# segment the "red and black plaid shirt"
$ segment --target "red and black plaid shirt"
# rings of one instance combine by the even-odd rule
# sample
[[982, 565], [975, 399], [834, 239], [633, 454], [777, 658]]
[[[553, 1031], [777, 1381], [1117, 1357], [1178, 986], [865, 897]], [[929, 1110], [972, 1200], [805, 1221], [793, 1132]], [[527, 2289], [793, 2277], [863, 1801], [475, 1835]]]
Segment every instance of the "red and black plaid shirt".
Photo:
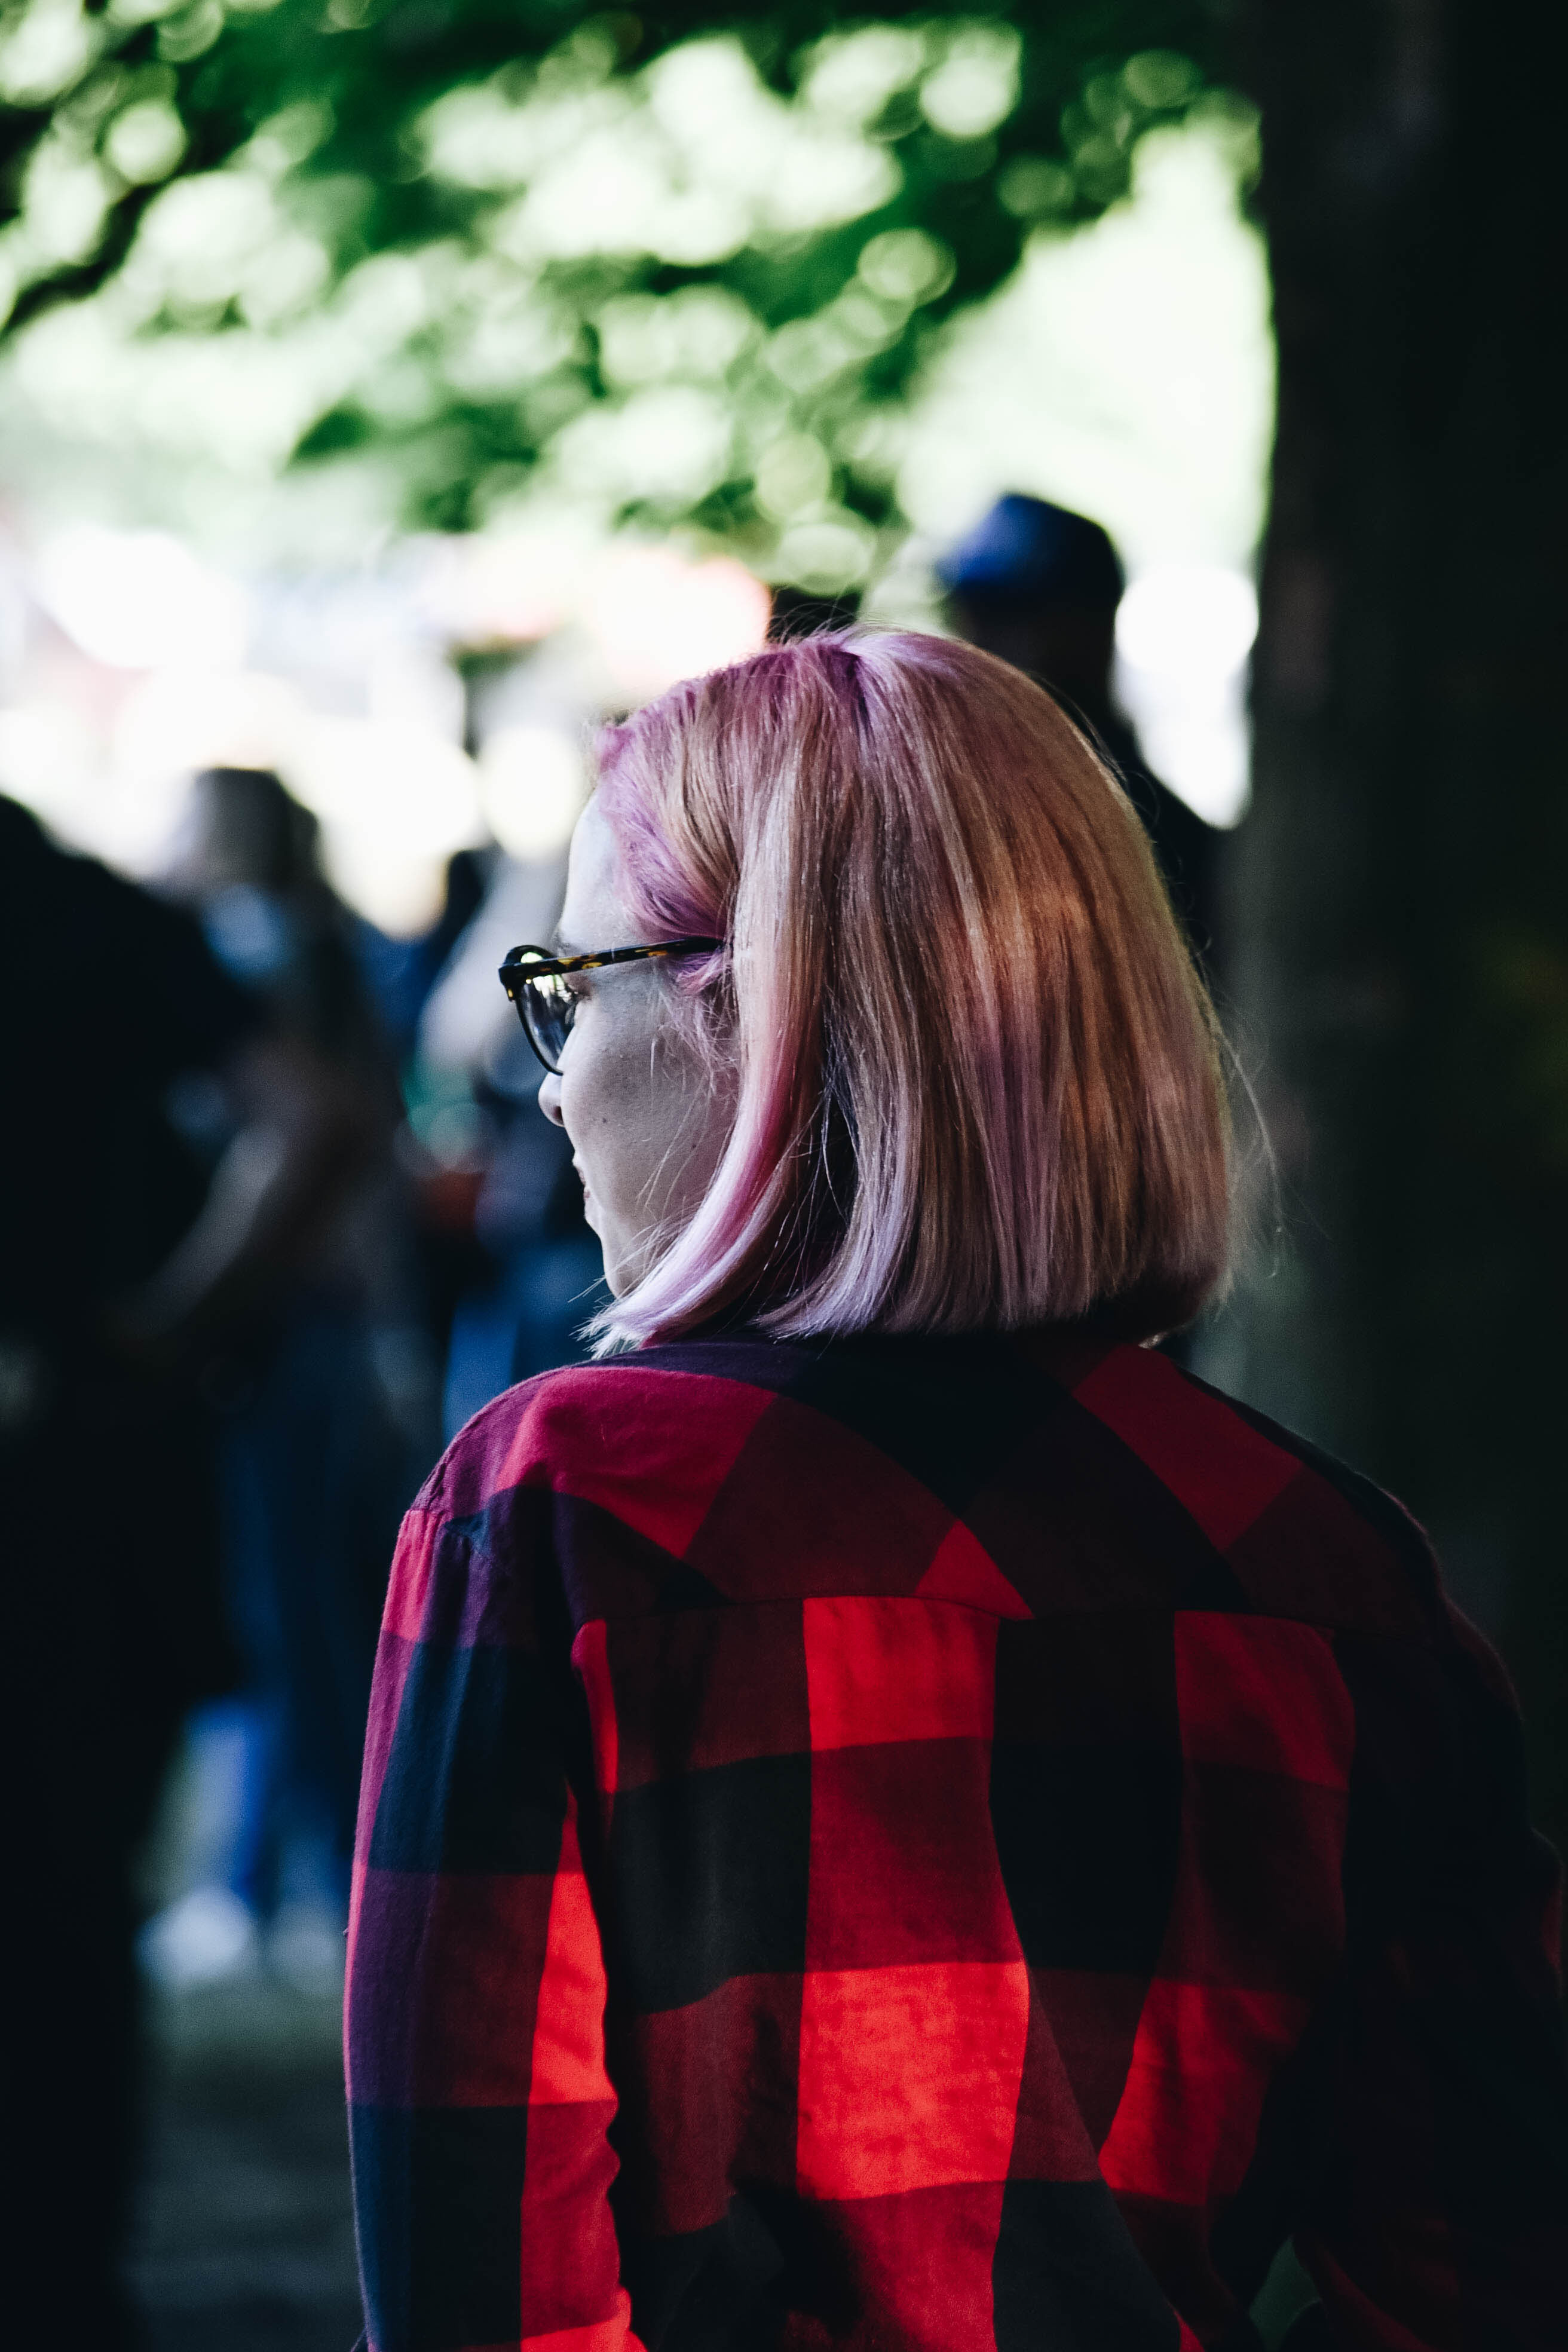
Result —
[[1568, 2107], [1549, 1938], [1555, 1867], [1528, 1827], [1512, 1702], [1489, 1652], [1447, 1609], [1420, 1533], [1379, 1491], [1142, 1349], [982, 1339], [776, 1346], [742, 1335], [549, 1375], [501, 1397], [464, 1431], [408, 1516], [387, 1606], [365, 1764], [347, 2020], [354, 2169], [370, 2345], [378, 2352], [859, 2347], [885, 2352], [1152, 2352], [1258, 2343], [1244, 2315], [1290, 2235], [1327, 2306], [1323, 2341], [1360, 2347], [1559, 2351], [1568, 2338]]

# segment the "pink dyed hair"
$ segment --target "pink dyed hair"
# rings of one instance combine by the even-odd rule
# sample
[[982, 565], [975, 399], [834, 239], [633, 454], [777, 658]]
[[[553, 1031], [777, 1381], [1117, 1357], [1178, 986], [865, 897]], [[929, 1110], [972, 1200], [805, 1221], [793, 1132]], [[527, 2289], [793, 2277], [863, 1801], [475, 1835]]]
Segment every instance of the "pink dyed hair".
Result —
[[728, 1145], [705, 1197], [637, 1286], [598, 1319], [602, 1345], [673, 1337], [737, 1307], [774, 1335], [1013, 1328], [1112, 1310], [1119, 1329], [1142, 1337], [1184, 1323], [1226, 1278], [1229, 1129], [1216, 1024], [1137, 818], [1116, 780], [1049, 698], [1018, 672], [963, 643], [917, 634], [833, 635], [785, 644], [674, 688], [602, 739], [599, 793], [640, 937], [710, 934], [728, 942], [722, 954], [667, 969], [673, 1003], [734, 1070], [735, 1111]]

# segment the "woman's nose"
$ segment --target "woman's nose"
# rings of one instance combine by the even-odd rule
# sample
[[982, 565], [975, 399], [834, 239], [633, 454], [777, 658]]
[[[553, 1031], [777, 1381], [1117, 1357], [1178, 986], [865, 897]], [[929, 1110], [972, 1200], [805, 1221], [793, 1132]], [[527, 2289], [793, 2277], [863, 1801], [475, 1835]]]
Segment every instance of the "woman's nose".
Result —
[[561, 1107], [561, 1095], [562, 1082], [559, 1075], [551, 1072], [542, 1079], [539, 1092], [539, 1108], [552, 1123], [560, 1126], [563, 1124]]

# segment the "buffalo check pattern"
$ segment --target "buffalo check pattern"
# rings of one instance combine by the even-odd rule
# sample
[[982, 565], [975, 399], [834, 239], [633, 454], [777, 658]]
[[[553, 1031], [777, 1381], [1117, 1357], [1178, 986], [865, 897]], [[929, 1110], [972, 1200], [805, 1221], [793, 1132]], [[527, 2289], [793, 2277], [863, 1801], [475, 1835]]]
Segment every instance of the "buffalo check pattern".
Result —
[[1246, 2313], [1289, 2236], [1322, 2296], [1321, 2341], [1393, 2352], [1532, 2352], [1568, 2342], [1568, 2113], [1552, 1951], [1555, 1864], [1528, 1828], [1512, 1700], [1489, 1652], [1447, 1606], [1420, 1531], [1375, 1488], [1143, 1349], [1077, 1339], [861, 1340], [806, 1348], [739, 1333], [551, 1374], [503, 1395], [464, 1430], [408, 1515], [394, 1569], [369, 1726], [351, 1942], [347, 2051], [362, 2271], [372, 2352], [1179, 2352], [1258, 2345]]

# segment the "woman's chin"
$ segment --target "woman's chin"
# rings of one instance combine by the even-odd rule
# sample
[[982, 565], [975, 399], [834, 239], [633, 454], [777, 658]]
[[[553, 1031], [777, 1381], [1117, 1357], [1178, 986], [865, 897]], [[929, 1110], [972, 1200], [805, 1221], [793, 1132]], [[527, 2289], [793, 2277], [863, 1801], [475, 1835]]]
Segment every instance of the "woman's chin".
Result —
[[620, 1299], [633, 1289], [647, 1271], [647, 1253], [634, 1244], [625, 1247], [617, 1246], [615, 1237], [600, 1230], [598, 1235], [600, 1241], [605, 1286], [614, 1298]]
[[607, 1246], [602, 1244], [602, 1249], [605, 1284], [614, 1298], [620, 1299], [633, 1287], [637, 1277], [637, 1270], [623, 1257]]
[[594, 1195], [584, 1188], [584, 1219], [599, 1243], [603, 1264], [605, 1283], [613, 1297], [618, 1298], [632, 1286], [637, 1276], [628, 1268], [622, 1253], [604, 1229]]

